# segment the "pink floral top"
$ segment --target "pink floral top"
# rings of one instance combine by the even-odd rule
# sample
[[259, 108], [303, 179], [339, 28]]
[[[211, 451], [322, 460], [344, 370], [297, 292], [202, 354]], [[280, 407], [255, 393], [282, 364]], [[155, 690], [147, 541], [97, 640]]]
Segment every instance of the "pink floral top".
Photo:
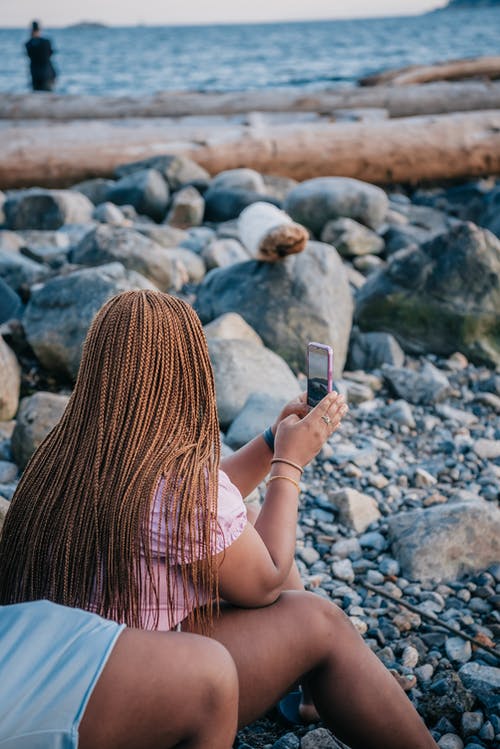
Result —
[[[154, 558], [157, 554], [160, 559], [159, 567], [155, 572], [155, 579], [159, 592], [159, 614], [158, 629], [164, 631], [172, 629], [188, 615], [195, 607], [194, 593], [184, 598], [181, 574], [180, 560], [171, 561], [169, 572], [175, 593], [175, 617], [171, 619], [168, 605], [166, 585], [166, 567], [165, 563], [166, 549], [165, 523], [161, 516], [161, 496], [164, 480], [160, 480], [153, 504], [151, 520], [151, 553]], [[218, 500], [218, 521], [215, 553], [219, 553], [232, 544], [242, 533], [247, 522], [246, 509], [240, 492], [223, 471], [219, 469]], [[143, 622], [146, 629], [154, 629], [156, 608], [153, 603], [145, 600], [142, 606]], [[198, 560], [203, 558], [203, 551], [200, 544]], [[143, 560], [142, 567], [146, 574], [146, 566]]]

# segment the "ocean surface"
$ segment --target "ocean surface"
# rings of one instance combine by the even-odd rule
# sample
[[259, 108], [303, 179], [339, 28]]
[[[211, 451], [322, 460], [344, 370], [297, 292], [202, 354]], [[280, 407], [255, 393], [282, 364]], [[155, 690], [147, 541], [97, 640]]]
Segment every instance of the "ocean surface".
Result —
[[[225, 91], [294, 86], [312, 89], [353, 84], [364, 75], [385, 69], [466, 57], [500, 53], [500, 8], [469, 11], [442, 11], [414, 17], [248, 25], [228, 25], [173, 27], [72, 27], [45, 30], [57, 52], [53, 59], [59, 74], [57, 92], [71, 94], [126, 95], [135, 96], [170, 90]], [[21, 92], [29, 90], [29, 73], [23, 45], [28, 36], [26, 29], [0, 29], [0, 92]]]

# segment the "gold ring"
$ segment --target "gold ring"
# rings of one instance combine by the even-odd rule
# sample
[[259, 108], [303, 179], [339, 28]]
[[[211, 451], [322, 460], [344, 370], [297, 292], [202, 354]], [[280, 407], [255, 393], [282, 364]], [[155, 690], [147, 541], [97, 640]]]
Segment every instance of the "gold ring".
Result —
[[331, 420], [328, 415], [322, 415], [321, 418], [327, 425], [331, 423]]

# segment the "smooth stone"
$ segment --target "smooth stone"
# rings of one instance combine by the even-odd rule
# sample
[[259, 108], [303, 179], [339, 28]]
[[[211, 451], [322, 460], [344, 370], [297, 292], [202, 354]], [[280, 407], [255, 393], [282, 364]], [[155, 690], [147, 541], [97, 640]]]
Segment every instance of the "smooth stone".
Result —
[[462, 664], [467, 662], [471, 659], [472, 653], [471, 643], [459, 637], [447, 637], [445, 644], [445, 648], [448, 658], [453, 662]]
[[341, 749], [341, 746], [326, 728], [317, 728], [312, 730], [311, 730], [302, 737], [300, 745], [301, 749]]
[[16, 464], [8, 461], [0, 460], [0, 484], [4, 484], [13, 481], [17, 478], [18, 468]]
[[231, 424], [226, 435], [226, 441], [232, 449], [237, 449], [250, 441], [263, 432], [269, 425], [274, 423], [288, 400], [280, 396], [272, 396], [265, 392], [255, 392], [250, 394], [243, 407]]
[[453, 733], [446, 733], [437, 742], [440, 749], [464, 749], [464, 744], [460, 737]]
[[321, 241], [334, 245], [339, 253], [344, 257], [353, 257], [362, 256], [370, 254], [379, 254], [384, 249], [384, 241], [379, 235], [368, 229], [360, 223], [349, 218], [341, 218], [327, 222], [322, 231], [321, 236]]
[[207, 338], [217, 338], [245, 340], [259, 345], [263, 345], [262, 339], [246, 321], [237, 313], [226, 313], [204, 326], [204, 331]]
[[435, 579], [454, 579], [466, 574], [485, 568], [500, 558], [500, 510], [483, 500], [478, 501], [458, 502], [400, 513], [388, 518], [389, 537], [392, 545], [393, 556], [399, 561], [403, 574], [410, 579], [422, 580]]
[[123, 177], [110, 187], [106, 196], [106, 200], [119, 205], [132, 205], [139, 215], [146, 215], [158, 222], [164, 218], [169, 200], [169, 188], [161, 173], [154, 169], [143, 169]]
[[284, 209], [294, 220], [310, 229], [319, 238], [328, 221], [343, 217], [354, 219], [373, 229], [377, 229], [385, 219], [389, 204], [385, 192], [379, 188], [365, 182], [355, 179], [343, 177], [321, 177], [304, 181], [290, 191], [285, 200]]
[[356, 370], [362, 370], [369, 371], [380, 368], [384, 365], [399, 367], [403, 367], [405, 355], [403, 351], [396, 339], [391, 334], [382, 332], [362, 332], [355, 328], [352, 332], [349, 351], [348, 364], [349, 368]]
[[63, 414], [69, 400], [69, 396], [39, 391], [33, 395], [23, 398], [21, 401], [13, 434], [11, 447], [13, 456], [20, 469], [24, 469], [31, 456], [39, 446], [43, 440], [59, 421]]
[[218, 173], [211, 181], [210, 185], [210, 189], [235, 190], [241, 189], [264, 194], [267, 192], [263, 177], [260, 173], [252, 169], [246, 168], [238, 168], [223, 171]]
[[8, 421], [14, 417], [18, 409], [21, 383], [21, 368], [18, 362], [15, 354], [0, 335], [0, 421]]
[[[176, 256], [152, 240], [129, 228], [101, 224], [86, 235], [70, 254], [70, 258], [73, 263], [92, 267], [101, 266], [108, 263], [119, 262], [130, 271], [135, 271], [151, 281], [160, 291], [179, 290], [188, 279], [186, 267]], [[201, 262], [199, 257], [195, 256], [197, 261]]]
[[473, 735], [478, 735], [485, 720], [481, 711], [477, 711], [471, 712], [467, 711], [462, 714], [461, 721], [461, 728], [463, 736], [466, 738]]
[[81, 356], [81, 348], [91, 322], [97, 312], [109, 298], [120, 292], [135, 289], [157, 288], [144, 277], [133, 271], [128, 271], [119, 263], [111, 263], [103, 266], [75, 271], [65, 276], [59, 276], [48, 281], [42, 286], [33, 291], [23, 318], [23, 324], [27, 339], [41, 363], [48, 371], [76, 378]]
[[10, 506], [10, 501], [8, 501], [5, 497], [1, 496], [0, 497], [0, 534], [2, 529], [5, 518], [5, 517]]
[[351, 326], [352, 296], [340, 257], [331, 246], [310, 241], [305, 250], [278, 263], [264, 263], [253, 260], [210, 272], [199, 288], [195, 306], [203, 324], [226, 312], [238, 312], [255, 329], [268, 347], [283, 357], [295, 371], [305, 371], [305, 342], [319, 340], [332, 346], [335, 352], [334, 363], [334, 376], [340, 376], [345, 361]]
[[105, 202], [107, 193], [110, 187], [115, 184], [113, 180], [102, 178], [93, 178], [76, 184], [71, 187], [71, 190], [79, 192], [86, 196], [95, 206]]
[[118, 206], [111, 202], [107, 201], [101, 203], [95, 207], [92, 216], [94, 220], [102, 223], [120, 226], [126, 221], [125, 216]]
[[247, 262], [250, 258], [249, 254], [238, 240], [233, 238], [220, 238], [212, 241], [202, 249], [201, 254], [209, 270], [215, 268], [222, 268], [230, 266], [236, 263]]
[[163, 177], [172, 191], [176, 191], [187, 185], [193, 185], [201, 189], [205, 189], [208, 185], [211, 179], [209, 173], [202, 167], [187, 157], [167, 154], [149, 157], [138, 161], [128, 163], [118, 166], [115, 170], [115, 177], [120, 178], [145, 169], [156, 169]]
[[169, 225], [182, 229], [201, 225], [203, 219], [205, 208], [205, 203], [203, 198], [196, 188], [192, 186], [187, 186], [175, 193], [172, 199], [166, 220]]
[[50, 274], [50, 269], [45, 265], [35, 261], [27, 257], [20, 253], [15, 253], [0, 249], [0, 278], [15, 292], [20, 292], [27, 287], [31, 287], [38, 282], [47, 278]]
[[460, 668], [458, 673], [464, 685], [474, 693], [482, 704], [489, 710], [493, 712], [498, 710], [500, 706], [500, 668], [482, 665], [474, 662], [468, 662]]
[[348, 559], [343, 559], [332, 562], [331, 568], [333, 576], [338, 579], [349, 583], [353, 582], [355, 578], [355, 574], [352, 565], [351, 561]]
[[383, 373], [386, 380], [397, 396], [413, 404], [428, 405], [436, 403], [448, 396], [451, 389], [450, 384], [445, 374], [439, 370], [430, 361], [425, 361], [421, 370], [417, 371], [407, 368], [385, 367]]
[[84, 224], [91, 221], [94, 206], [88, 198], [81, 193], [69, 190], [47, 190], [40, 188], [33, 188], [11, 193], [4, 206], [7, 228], [14, 230], [32, 229], [49, 230], [57, 229], [66, 224]]
[[480, 438], [473, 444], [473, 449], [477, 456], [482, 460], [494, 460], [500, 457], [500, 439], [495, 440]]
[[238, 340], [216, 339], [212, 338], [207, 341], [214, 371], [219, 418], [223, 428], [229, 426], [244, 407], [249, 396], [254, 393], [263, 393], [275, 398], [281, 398], [285, 401], [295, 398], [301, 391], [298, 381], [284, 360], [272, 351], [259, 344]]
[[340, 521], [349, 527], [353, 528], [356, 532], [360, 533], [364, 532], [369, 525], [379, 519], [381, 516], [376, 503], [373, 498], [354, 489], [350, 488], [327, 491], [328, 501], [339, 510]]
[[[432, 353], [447, 357], [458, 350], [472, 361], [483, 363], [495, 367], [500, 366], [500, 350], [497, 320], [500, 310], [500, 296], [497, 281], [500, 271], [500, 240], [489, 232], [469, 222], [459, 222], [448, 231], [419, 246], [414, 245], [401, 250], [392, 255], [386, 268], [371, 275], [357, 294], [355, 321], [364, 330], [384, 330], [393, 334], [405, 350], [417, 354]], [[386, 239], [386, 249], [390, 246]]]

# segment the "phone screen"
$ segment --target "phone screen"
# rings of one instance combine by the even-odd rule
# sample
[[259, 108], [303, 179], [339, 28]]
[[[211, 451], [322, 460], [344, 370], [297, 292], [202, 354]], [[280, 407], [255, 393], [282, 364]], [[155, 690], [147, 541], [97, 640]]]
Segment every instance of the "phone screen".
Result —
[[308, 355], [307, 359], [308, 363], [307, 400], [309, 405], [314, 406], [332, 389], [332, 352], [329, 347], [310, 344], [308, 347]]

